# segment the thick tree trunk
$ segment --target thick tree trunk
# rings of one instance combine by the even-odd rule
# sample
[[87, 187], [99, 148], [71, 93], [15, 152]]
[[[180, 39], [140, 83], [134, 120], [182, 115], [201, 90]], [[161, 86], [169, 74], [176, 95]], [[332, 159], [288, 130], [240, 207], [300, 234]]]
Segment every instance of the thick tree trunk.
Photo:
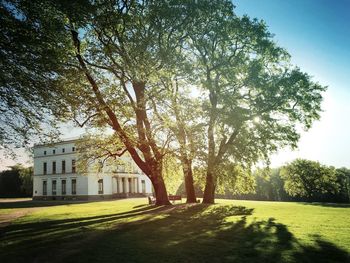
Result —
[[215, 196], [215, 182], [213, 173], [210, 170], [207, 171], [206, 181], [205, 190], [204, 189], [203, 203], [208, 204], [214, 204]]
[[154, 174], [151, 179], [154, 188], [156, 199], [156, 205], [171, 205], [170, 201], [169, 201], [165, 184], [163, 178], [158, 174], [159, 175]]
[[184, 175], [185, 186], [187, 198], [186, 203], [196, 203], [196, 197], [194, 187], [194, 183], [192, 169], [191, 161], [187, 159], [183, 165], [183, 169]]

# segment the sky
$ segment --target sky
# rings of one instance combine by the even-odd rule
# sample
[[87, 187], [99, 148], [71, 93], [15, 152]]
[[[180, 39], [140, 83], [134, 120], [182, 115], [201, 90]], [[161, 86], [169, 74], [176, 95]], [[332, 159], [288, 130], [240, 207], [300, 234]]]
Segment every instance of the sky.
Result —
[[[322, 106], [323, 110], [320, 121], [316, 121], [310, 130], [302, 133], [297, 150], [283, 149], [271, 157], [271, 167], [279, 166], [298, 158], [304, 158], [339, 167], [345, 166], [350, 168], [350, 0], [233, 0], [236, 7], [235, 12], [239, 15], [246, 14], [252, 18], [257, 18], [265, 21], [279, 46], [286, 48], [291, 55], [293, 63], [312, 76], [314, 80], [328, 87]], [[26, 157], [26, 153], [21, 149], [18, 154], [22, 157], [15, 161], [0, 159], [0, 170], [17, 162], [30, 162], [30, 157]], [[79, 134], [83, 130], [75, 130], [72, 135], [72, 126], [63, 128], [64, 138], [72, 137]]]

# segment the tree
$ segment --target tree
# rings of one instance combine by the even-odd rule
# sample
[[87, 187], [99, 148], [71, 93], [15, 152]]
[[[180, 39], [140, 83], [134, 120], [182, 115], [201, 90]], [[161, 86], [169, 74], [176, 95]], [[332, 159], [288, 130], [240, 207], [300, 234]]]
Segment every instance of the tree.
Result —
[[33, 167], [26, 167], [28, 168], [24, 168], [20, 169], [19, 176], [20, 176], [21, 184], [21, 191], [25, 196], [29, 196], [32, 197], [33, 195]]
[[344, 167], [336, 169], [336, 172], [337, 180], [340, 186], [339, 193], [339, 197], [341, 201], [345, 201], [350, 203], [350, 170]]
[[[321, 95], [325, 88], [312, 81], [309, 75], [290, 65], [288, 53], [273, 42], [271, 35], [263, 21], [252, 20], [245, 16], [241, 18], [234, 15], [232, 3], [225, 1], [215, 1], [215, 8], [206, 8], [207, 13], [202, 13], [201, 19], [196, 20], [189, 35], [191, 48], [197, 70], [198, 83], [207, 95], [206, 106], [206, 119], [208, 144], [207, 149], [207, 172], [203, 203], [213, 203], [218, 176], [217, 169], [223, 161], [231, 158], [231, 162], [249, 165], [261, 159], [267, 160], [270, 153], [276, 151], [279, 147], [288, 145], [295, 147], [299, 137], [297, 130], [297, 124], [307, 129], [311, 126], [312, 121], [319, 118]], [[202, 2], [203, 5], [214, 5], [214, 3]]]
[[285, 182], [284, 186], [287, 193], [293, 196], [301, 197], [305, 197], [309, 200], [316, 200], [320, 198], [320, 195], [328, 193], [332, 194], [336, 194], [338, 191], [340, 186], [337, 181], [336, 171], [333, 167], [329, 167], [322, 165], [318, 162], [302, 159], [297, 159], [282, 168], [281, 175]]
[[[69, 26], [75, 48], [75, 54], [79, 69], [85, 76], [92, 89], [97, 106], [93, 114], [108, 120], [104, 123], [109, 125], [118, 135], [133, 159], [140, 168], [151, 180], [156, 194], [156, 204], [160, 205], [169, 204], [166, 188], [162, 174], [163, 157], [167, 152], [167, 133], [160, 129], [160, 136], [152, 125], [151, 114], [147, 106], [160, 92], [158, 83], [163, 71], [166, 72], [169, 62], [172, 62], [177, 54], [176, 51], [182, 31], [178, 30], [185, 19], [178, 20], [182, 16], [180, 8], [176, 8], [167, 2], [162, 3], [156, 2], [132, 2], [116, 1], [115, 3], [101, 5], [97, 2], [98, 11], [94, 12], [84, 28], [88, 32], [79, 35], [79, 30], [72, 22]], [[119, 100], [124, 101], [124, 106], [119, 105], [118, 113], [114, 111], [115, 103]], [[117, 83], [117, 87], [109, 87], [104, 84], [112, 79]], [[114, 100], [112, 93], [117, 94]], [[165, 138], [163, 144], [161, 138]], [[108, 100], [106, 94], [110, 95]], [[91, 109], [90, 105], [86, 110]]]
[[30, 145], [29, 137], [37, 136], [45, 138], [55, 132], [55, 121], [49, 117], [56, 113], [61, 108], [65, 108], [61, 99], [64, 91], [54, 76], [62, 73], [62, 64], [67, 63], [68, 57], [62, 50], [61, 46], [69, 46], [69, 38], [64, 37], [65, 32], [60, 29], [64, 24], [49, 1], [0, 1], [0, 8], [0, 116], [0, 148], [10, 149], [14, 147], [21, 147]]
[[32, 182], [33, 168], [31, 167], [25, 168], [20, 165], [10, 166], [10, 169], [0, 172], [0, 197], [15, 197], [32, 196], [32, 191], [33, 187]]

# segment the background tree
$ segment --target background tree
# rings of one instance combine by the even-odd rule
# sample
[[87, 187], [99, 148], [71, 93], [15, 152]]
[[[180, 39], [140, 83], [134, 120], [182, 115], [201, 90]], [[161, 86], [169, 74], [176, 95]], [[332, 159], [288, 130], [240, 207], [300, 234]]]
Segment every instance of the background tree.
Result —
[[339, 199], [337, 200], [348, 202], [350, 203], [350, 170], [347, 168], [344, 167], [336, 169], [336, 173], [338, 184], [340, 185], [339, 194], [338, 192]]
[[322, 165], [318, 162], [308, 160], [300, 159], [296, 159], [296, 160], [287, 165], [283, 167], [281, 173], [282, 177], [285, 181], [284, 187], [288, 194], [299, 197], [305, 197], [309, 200], [317, 200], [321, 194], [336, 194], [338, 191], [340, 186], [337, 181], [337, 177], [335, 169], [333, 167], [329, 167]]
[[32, 197], [32, 191], [33, 187], [32, 183], [33, 169], [32, 167], [25, 168], [20, 165], [10, 166], [10, 169], [0, 172], [0, 197]]
[[25, 168], [21, 168], [19, 174], [21, 182], [21, 192], [26, 196], [32, 197], [33, 195], [33, 173], [34, 175], [33, 167], [27, 167]]

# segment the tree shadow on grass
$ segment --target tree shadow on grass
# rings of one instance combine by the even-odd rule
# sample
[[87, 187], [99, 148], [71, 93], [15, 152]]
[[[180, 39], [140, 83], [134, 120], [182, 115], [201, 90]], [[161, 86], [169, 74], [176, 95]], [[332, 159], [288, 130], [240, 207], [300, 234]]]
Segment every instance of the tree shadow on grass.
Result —
[[331, 203], [315, 202], [309, 202], [311, 203], [305, 202], [300, 203], [304, 205], [319, 206], [326, 207], [343, 208], [350, 208], [350, 204], [348, 203]]
[[[0, 202], [0, 209], [22, 208], [36, 208], [45, 207], [56, 206], [72, 204], [86, 203], [93, 202], [100, 202], [100, 200], [97, 200], [99, 201], [91, 200], [79, 200], [67, 201], [61, 200], [63, 201], [57, 200], [52, 201], [48, 200], [46, 201], [28, 200], [20, 200], [20, 201]], [[101, 200], [102, 201], [107, 201], [105, 200]]]
[[[181, 205], [166, 207], [149, 206], [137, 208], [127, 212], [98, 216], [14, 225], [4, 228], [5, 232], [1, 239], [0, 262], [7, 262], [177, 262], [322, 262], [349, 262], [349, 256], [347, 252], [324, 240], [319, 237], [315, 237], [315, 244], [309, 245], [301, 244], [288, 230], [286, 226], [277, 222], [273, 218], [257, 221], [252, 218], [253, 210], [240, 206], [209, 206], [201, 204], [195, 205]], [[110, 223], [113, 227], [108, 230], [96, 230], [95, 226], [105, 225]], [[138, 216], [144, 216], [135, 221], [129, 220]], [[126, 220], [123, 223], [117, 220]]]

